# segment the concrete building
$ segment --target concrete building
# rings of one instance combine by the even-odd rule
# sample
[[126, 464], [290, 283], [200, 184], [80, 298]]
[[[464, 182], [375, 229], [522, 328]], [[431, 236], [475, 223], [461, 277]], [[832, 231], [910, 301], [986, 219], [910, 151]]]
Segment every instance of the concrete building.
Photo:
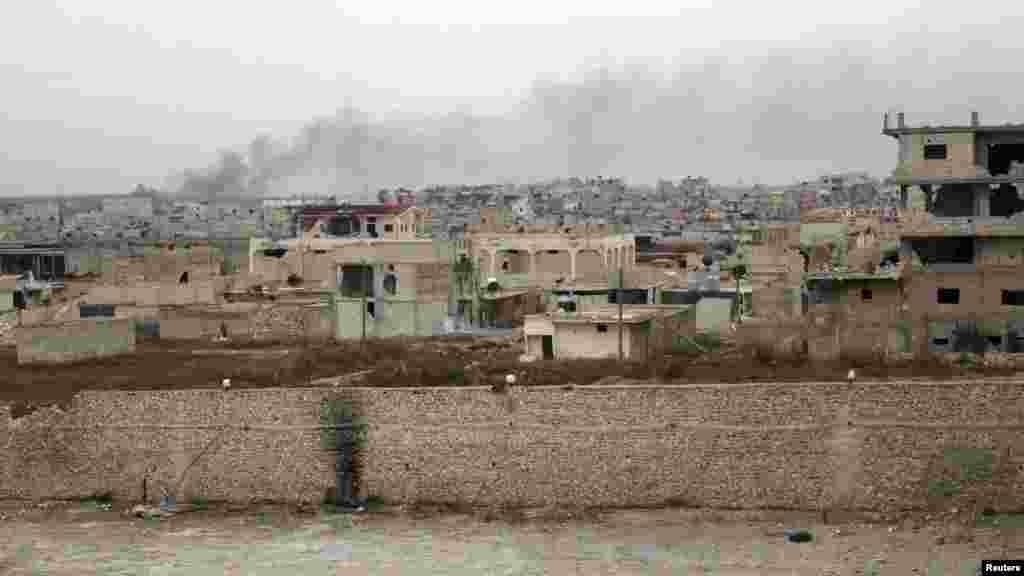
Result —
[[8, 241], [2, 241], [0, 245], [0, 274], [20, 274], [31, 271], [35, 278], [50, 281], [62, 281], [65, 272], [66, 249], [60, 245], [51, 243], [39, 243]]
[[15, 307], [14, 302], [14, 295], [17, 289], [17, 276], [13, 275], [0, 275], [0, 314], [12, 311]]
[[615, 228], [606, 224], [578, 224], [571, 226], [543, 225], [510, 225], [502, 213], [496, 210], [482, 210], [480, 224], [468, 227], [466, 237], [469, 242], [466, 252], [475, 263], [482, 279], [496, 278], [502, 287], [551, 286], [555, 281], [585, 278], [605, 282], [614, 271], [633, 268], [636, 260], [636, 248], [632, 235], [619, 233]]
[[254, 238], [250, 243], [250, 274], [261, 282], [281, 284], [299, 278], [304, 285], [338, 292], [337, 338], [384, 337], [402, 335], [430, 335], [442, 330], [453, 304], [452, 280], [455, 245], [449, 242], [436, 241], [421, 234], [429, 213], [419, 208], [381, 205], [307, 207], [300, 214], [302, 228], [301, 237], [278, 242]]
[[[561, 312], [526, 316], [524, 326], [524, 343], [527, 356], [541, 359], [598, 358], [616, 358], [620, 351], [619, 311], [615, 306], [591, 307], [576, 313]], [[621, 323], [622, 358], [635, 361], [646, 360], [659, 351], [676, 343], [681, 336], [691, 335], [695, 329], [692, 308], [683, 306], [623, 306]]]
[[[982, 125], [974, 112], [968, 125], [910, 127], [900, 112], [893, 128], [886, 114], [882, 134], [895, 138], [899, 144], [898, 162], [893, 179], [900, 188], [900, 206], [908, 216], [903, 218], [900, 252], [908, 319], [914, 326], [915, 350], [941, 352], [991, 349], [1017, 353], [1024, 344], [1024, 162], [1024, 124]], [[909, 200], [918, 190], [924, 194], [924, 209], [908, 210]]]
[[823, 272], [809, 274], [806, 279], [807, 297], [808, 354], [817, 359], [835, 359], [843, 350], [848, 354], [877, 352], [900, 353], [910, 352], [910, 333], [900, 321], [902, 317], [903, 291], [898, 272], [880, 271], [873, 273], [856, 272], [846, 273]]

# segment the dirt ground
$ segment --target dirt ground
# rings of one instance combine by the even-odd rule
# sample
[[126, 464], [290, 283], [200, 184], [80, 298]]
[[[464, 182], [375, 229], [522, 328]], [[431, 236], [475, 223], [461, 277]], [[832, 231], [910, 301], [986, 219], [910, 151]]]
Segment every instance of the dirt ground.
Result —
[[359, 385], [428, 386], [492, 384], [512, 372], [518, 373], [517, 385], [586, 385], [618, 379], [641, 381], [653, 379], [676, 382], [843, 381], [851, 367], [855, 367], [861, 380], [920, 378], [938, 380], [975, 375], [1010, 375], [1012, 369], [989, 367], [960, 367], [927, 360], [885, 364], [851, 360], [828, 363], [812, 363], [800, 358], [772, 360], [727, 343], [715, 350], [701, 354], [676, 353], [642, 363], [607, 360], [589, 360], [520, 362], [521, 340], [506, 337], [476, 338], [463, 336], [422, 339], [400, 338], [318, 344], [287, 342], [140, 342], [135, 354], [61, 365], [19, 366], [14, 348], [0, 347], [0, 402], [14, 403], [17, 414], [51, 403], [65, 404], [81, 389], [141, 390], [216, 387], [227, 377], [235, 388], [308, 385], [315, 380], [366, 371]]
[[[987, 524], [962, 527], [944, 526], [910, 518], [890, 524], [820, 524], [807, 514], [723, 513], [684, 510], [622, 511], [585, 514], [528, 513], [511, 518], [453, 514], [419, 514], [393, 509], [380, 509], [354, 515], [272, 508], [234, 512], [223, 509], [189, 512], [162, 519], [127, 518], [119, 504], [106, 511], [94, 503], [72, 503], [43, 509], [0, 505], [0, 572], [7, 574], [189, 574], [451, 574], [717, 574], [722, 576], [919, 574], [930, 575], [972, 574], [980, 559], [1024, 558], [1024, 523], [1013, 517], [990, 520]], [[808, 529], [814, 537], [810, 543], [787, 543], [782, 532], [787, 528]]]

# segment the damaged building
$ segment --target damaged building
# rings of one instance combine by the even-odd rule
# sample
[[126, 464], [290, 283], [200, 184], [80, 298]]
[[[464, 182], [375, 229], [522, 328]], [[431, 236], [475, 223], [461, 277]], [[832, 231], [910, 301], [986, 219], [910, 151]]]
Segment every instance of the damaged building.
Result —
[[416, 207], [394, 204], [307, 207], [301, 211], [301, 237], [278, 242], [253, 238], [250, 249], [250, 274], [256, 281], [271, 285], [294, 284], [338, 292], [336, 337], [345, 338], [429, 335], [442, 330], [450, 310], [454, 251], [452, 243], [433, 240], [422, 233], [429, 213]]
[[915, 329], [916, 350], [937, 352], [984, 351], [1020, 352], [1024, 343], [1024, 124], [982, 125], [974, 112], [968, 125], [908, 127], [901, 112], [893, 128], [886, 117], [883, 133], [899, 140], [899, 161], [894, 180], [900, 187], [900, 204], [906, 211], [910, 196], [923, 195], [923, 210], [912, 210], [903, 225], [900, 250], [903, 269], [908, 310]]
[[[457, 245], [464, 278], [459, 284], [476, 284], [476, 288], [459, 291], [457, 316], [465, 321], [478, 322], [480, 318], [488, 316], [489, 300], [514, 295], [525, 303], [506, 306], [512, 312], [502, 315], [502, 325], [522, 323], [524, 315], [535, 311], [542, 300], [546, 308], [568, 299], [582, 298], [584, 292], [597, 298], [596, 303], [607, 303], [620, 268], [627, 275], [635, 270], [636, 250], [634, 238], [617, 227], [603, 223], [551, 224], [517, 224], [509, 211], [497, 207], [481, 209], [477, 223], [467, 226]], [[644, 297], [643, 302], [653, 303], [655, 299]]]

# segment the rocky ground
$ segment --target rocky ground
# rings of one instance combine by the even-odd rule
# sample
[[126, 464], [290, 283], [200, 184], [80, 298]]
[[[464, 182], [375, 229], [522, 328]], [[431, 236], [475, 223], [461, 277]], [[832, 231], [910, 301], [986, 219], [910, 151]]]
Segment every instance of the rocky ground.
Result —
[[[26, 508], [10, 505], [0, 506], [0, 572], [7, 574], [341, 574], [716, 574], [724, 576], [785, 575], [972, 574], [981, 559], [1024, 558], [1024, 524], [1019, 517], [1001, 517], [962, 526], [916, 517], [876, 523], [854, 522], [823, 524], [816, 515], [796, 513], [734, 513], [686, 510], [651, 510], [577, 513], [550, 510], [509, 513], [464, 513], [376, 508], [354, 515], [275, 508], [194, 510], [159, 519], [126, 517], [123, 505], [89, 502]], [[789, 543], [784, 534], [788, 528], [808, 529], [813, 538], [810, 542]]]

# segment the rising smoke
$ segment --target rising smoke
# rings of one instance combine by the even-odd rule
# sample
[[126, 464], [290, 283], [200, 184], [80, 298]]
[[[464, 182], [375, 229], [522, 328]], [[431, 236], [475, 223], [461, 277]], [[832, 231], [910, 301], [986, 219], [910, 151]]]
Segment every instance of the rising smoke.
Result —
[[[945, 70], [915, 69], [916, 77], [903, 74], [919, 57], [915, 52], [877, 52], [866, 40], [842, 41], [830, 37], [828, 45], [803, 51], [763, 49], [740, 59], [711, 55], [666, 77], [643, 67], [595, 70], [577, 81], [535, 82], [517, 109], [498, 117], [459, 112], [410, 120], [384, 120], [352, 108], [310, 122], [290, 144], [257, 137], [243, 152], [225, 152], [211, 169], [186, 174], [179, 193], [203, 197], [241, 195], [256, 196], [329, 195], [356, 200], [373, 200], [380, 188], [532, 181], [562, 177], [624, 177], [632, 182], [652, 183], [658, 179], [701, 174], [729, 184], [752, 174], [780, 183], [813, 177], [815, 172], [834, 170], [891, 168], [895, 154], [888, 140], [880, 135], [882, 113], [899, 101], [911, 102], [919, 119], [947, 119], [945, 101], [968, 107], [979, 102], [980, 83], [957, 82], [952, 55]], [[1005, 115], [1013, 106], [989, 99], [985, 114]], [[972, 63], [991, 55], [995, 48], [965, 47]], [[942, 93], [941, 101], [927, 96]]]

